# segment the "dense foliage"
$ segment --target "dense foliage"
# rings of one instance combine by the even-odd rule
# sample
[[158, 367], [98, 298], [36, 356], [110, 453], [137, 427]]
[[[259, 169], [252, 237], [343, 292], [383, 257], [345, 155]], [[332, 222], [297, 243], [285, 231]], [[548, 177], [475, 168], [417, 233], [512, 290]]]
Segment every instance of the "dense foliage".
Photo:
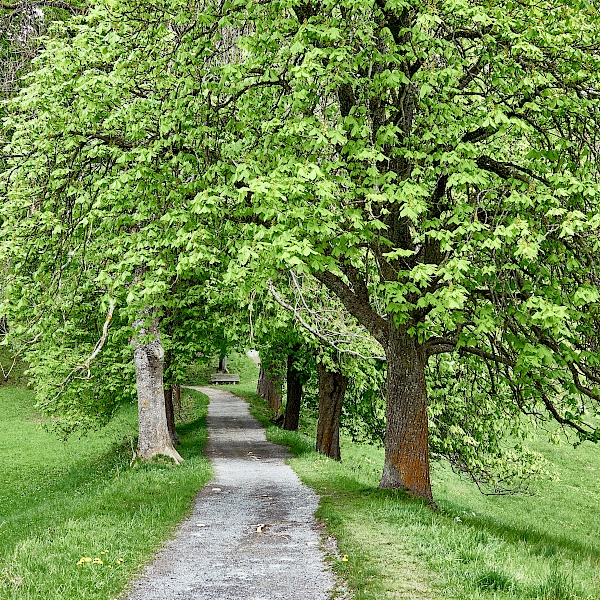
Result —
[[[517, 425], [520, 413], [553, 420], [596, 442], [600, 376], [597, 321], [600, 296], [596, 267], [598, 247], [598, 97], [600, 17], [590, 1], [490, 2], [384, 0], [207, 2], [104, 0], [62, 26], [56, 25], [4, 124], [6, 141], [1, 240], [5, 287], [3, 308], [26, 352], [42, 406], [66, 419], [67, 430], [107, 411], [132, 392], [130, 354], [135, 321], [142, 311], [160, 320], [164, 335], [189, 358], [215, 330], [197, 323], [220, 304], [214, 278], [231, 286], [248, 277], [262, 286], [290, 271], [310, 282], [314, 316], [327, 301], [352, 315], [336, 321], [344, 330], [370, 333], [369, 349], [383, 348], [387, 359], [384, 487], [401, 487], [429, 499], [427, 410], [431, 421], [431, 449], [480, 481], [501, 487], [508, 476], [538, 471], [535, 460], [523, 471], [517, 445], [503, 447], [504, 422]], [[225, 339], [218, 321], [216, 338]]]
[[[450, 3], [379, 2], [305, 3], [290, 12], [287, 7], [269, 2], [245, 43], [252, 60], [245, 64], [247, 87], [239, 117], [244, 124], [247, 155], [237, 169], [256, 223], [252, 224], [261, 256], [314, 274], [386, 348], [389, 368], [399, 354], [413, 353], [410, 376], [399, 387], [423, 387], [412, 374], [426, 368], [427, 358], [451, 352], [473, 372], [483, 373], [479, 388], [491, 401], [487, 408], [500, 417], [511, 399], [510, 414], [517, 410], [572, 427], [582, 439], [597, 439], [594, 414], [598, 406], [597, 303], [599, 299], [596, 270], [598, 215], [598, 14], [590, 3]], [[416, 396], [397, 400], [399, 405], [414, 404]], [[474, 402], [465, 404], [470, 415], [476, 414]], [[392, 399], [388, 385], [388, 425]], [[287, 211], [277, 210], [285, 198]]]

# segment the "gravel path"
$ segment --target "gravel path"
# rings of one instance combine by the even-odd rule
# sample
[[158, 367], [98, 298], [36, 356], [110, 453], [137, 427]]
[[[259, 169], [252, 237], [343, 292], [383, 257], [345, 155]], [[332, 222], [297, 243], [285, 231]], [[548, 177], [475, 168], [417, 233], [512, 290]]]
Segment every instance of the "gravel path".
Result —
[[335, 586], [334, 578], [326, 566], [321, 548], [319, 528], [313, 516], [318, 504], [318, 496], [301, 483], [293, 471], [284, 462], [289, 455], [283, 448], [266, 441], [264, 429], [250, 414], [245, 402], [227, 391], [195, 387], [210, 397], [208, 420], [209, 439], [206, 451], [215, 468], [216, 478], [197, 497], [192, 515], [178, 529], [176, 536], [146, 569], [135, 585], [127, 600], [326, 600]]

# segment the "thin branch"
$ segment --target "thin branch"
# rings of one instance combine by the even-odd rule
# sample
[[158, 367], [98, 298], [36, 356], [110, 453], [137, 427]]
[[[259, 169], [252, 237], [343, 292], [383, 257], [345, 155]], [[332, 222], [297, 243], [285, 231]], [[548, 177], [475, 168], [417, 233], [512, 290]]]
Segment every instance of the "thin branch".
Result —
[[516, 367], [516, 363], [514, 360], [500, 356], [496, 354], [474, 347], [470, 347], [464, 346], [459, 349], [459, 354], [472, 354], [478, 356], [487, 360], [490, 360], [496, 363], [503, 364], [512, 368]]
[[536, 174], [532, 170], [509, 162], [503, 162], [497, 161], [486, 155], [477, 158], [476, 163], [479, 168], [494, 173], [503, 179], [507, 180], [513, 178], [524, 182], [530, 185], [533, 182], [521, 173], [525, 173], [530, 177], [550, 187], [550, 184], [548, 180]]
[[108, 328], [113, 316], [115, 307], [115, 301], [111, 297], [110, 301], [109, 308], [103, 327], [102, 334], [93, 352], [84, 363], [80, 367], [81, 370], [86, 370], [88, 374], [87, 377], [89, 380], [90, 374], [90, 366], [93, 360], [96, 358], [103, 347], [107, 338]]
[[289, 304], [283, 299], [279, 295], [275, 289], [272, 281], [268, 281], [267, 285], [270, 292], [278, 304], [293, 314], [298, 323], [313, 335], [338, 351], [338, 352], [358, 357], [364, 360], [368, 360], [373, 359], [382, 361], [386, 360], [385, 356], [366, 356], [358, 352], [341, 348], [334, 342], [308, 324], [302, 317], [297, 309]]
[[84, 363], [75, 367], [65, 378], [60, 385], [60, 388], [56, 395], [51, 399], [41, 404], [42, 408], [48, 406], [54, 402], [64, 391], [67, 384], [78, 372], [87, 371], [86, 376], [80, 379], [91, 379], [90, 367], [93, 360], [97, 357], [104, 345], [106, 340], [110, 323], [112, 319], [115, 307], [115, 301], [111, 297], [110, 301], [109, 308], [102, 331], [102, 334], [92, 353]]
[[0, 369], [2, 370], [2, 374], [5, 382], [6, 381], [7, 381], [17, 362], [18, 357], [19, 356], [15, 355], [11, 366], [7, 372], [4, 368], [0, 361]]
[[351, 315], [355, 317], [358, 321], [365, 325], [367, 329], [384, 348], [387, 346], [389, 333], [388, 332], [388, 324], [385, 319], [376, 313], [368, 302], [361, 300], [349, 287], [341, 278], [329, 271], [325, 271], [321, 273], [314, 273], [314, 277], [336, 295]]

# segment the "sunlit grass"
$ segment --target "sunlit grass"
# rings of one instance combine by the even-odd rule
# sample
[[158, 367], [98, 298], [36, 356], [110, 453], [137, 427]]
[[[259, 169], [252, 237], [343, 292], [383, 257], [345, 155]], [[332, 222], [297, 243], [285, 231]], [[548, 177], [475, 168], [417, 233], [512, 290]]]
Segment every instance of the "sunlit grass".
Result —
[[197, 492], [211, 477], [210, 463], [201, 455], [206, 438], [205, 421], [207, 398], [196, 392], [187, 392], [187, 422], [178, 426], [181, 445], [178, 449], [186, 461], [180, 468], [159, 460], [147, 464], [130, 467], [136, 422], [135, 406], [124, 408], [107, 428], [84, 437], [63, 442], [41, 428], [39, 420], [32, 408], [34, 401], [31, 393], [14, 387], [0, 388], [0, 597], [4, 600], [52, 600], [113, 599], [132, 576], [170, 534], [174, 527], [191, 508], [191, 501]]

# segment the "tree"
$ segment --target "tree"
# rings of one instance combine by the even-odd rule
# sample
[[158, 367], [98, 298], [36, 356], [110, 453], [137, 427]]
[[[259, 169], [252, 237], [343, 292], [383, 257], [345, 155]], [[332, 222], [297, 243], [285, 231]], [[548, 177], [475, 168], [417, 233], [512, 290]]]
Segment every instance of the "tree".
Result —
[[33, 2], [25, 0], [20, 2], [0, 4], [0, 97], [9, 97], [18, 91], [21, 84], [21, 78], [29, 69], [32, 61], [41, 46], [40, 39], [47, 31], [49, 26], [54, 20], [67, 19], [69, 15], [81, 13], [82, 9], [74, 4], [59, 1], [47, 0], [40, 0]]
[[257, 386], [257, 394], [266, 401], [269, 407], [278, 414], [281, 410], [282, 406], [282, 377], [280, 373], [273, 371], [274, 367], [272, 364], [270, 368], [264, 366], [261, 359], [259, 375]]
[[[298, 330], [289, 314], [284, 311], [267, 296], [253, 299], [253, 313], [258, 299], [258, 308], [256, 321], [253, 327], [253, 342], [261, 357], [257, 394], [267, 401], [270, 408], [278, 414], [277, 419], [281, 418], [284, 429], [296, 430], [298, 426], [304, 384], [307, 377], [307, 355], [302, 332]], [[283, 406], [283, 399], [284, 381], [285, 383], [286, 400], [284, 414], [279, 416]], [[245, 283], [253, 286], [256, 281], [250, 280]]]
[[[134, 356], [138, 401], [138, 441], [137, 456], [145, 460], [149, 460], [157, 455], [167, 456], [173, 459], [176, 463], [180, 464], [184, 461], [174, 447], [175, 441], [169, 426], [163, 375], [164, 369], [164, 349], [160, 340], [159, 320], [147, 311], [148, 315], [141, 314], [139, 321], [134, 324], [137, 330], [137, 334], [134, 340], [135, 347]], [[150, 325], [146, 327], [144, 318], [150, 316]], [[140, 339], [147, 335], [151, 338], [147, 341]]]
[[[304, 354], [312, 360], [305, 361], [308, 370], [316, 372], [318, 395], [318, 420], [316, 450], [330, 457], [340, 461], [339, 437], [344, 397], [349, 379], [365, 380], [364, 364], [369, 362], [371, 356], [380, 352], [381, 348], [356, 321], [353, 317], [345, 314], [339, 301], [312, 277], [300, 276], [292, 268], [287, 275], [279, 277], [277, 289], [273, 281], [268, 281], [267, 286], [274, 300], [293, 317], [303, 334], [305, 349]], [[288, 403], [290, 397], [289, 390], [290, 376], [288, 368]], [[358, 415], [354, 415], [356, 422], [361, 420]], [[288, 354], [288, 367], [292, 356]], [[304, 379], [309, 379], [305, 373]], [[299, 406], [299, 401], [293, 405]]]
[[[2, 263], [8, 265], [4, 302], [15, 335], [29, 344], [27, 354], [41, 407], [59, 418], [65, 432], [106, 419], [120, 402], [132, 397], [132, 353], [135, 360], [140, 418], [139, 454], [145, 458], [160, 453], [178, 457], [167, 436], [163, 373], [164, 350], [160, 338], [175, 337], [170, 324], [190, 330], [188, 292], [182, 281], [196, 287], [210, 279], [211, 265], [225, 263], [219, 256], [224, 240], [232, 237], [214, 196], [206, 201], [203, 193], [218, 176], [220, 115], [209, 110], [204, 91], [213, 85], [212, 69], [222, 68], [209, 57], [227, 50], [221, 30], [233, 20], [209, 8], [172, 1], [155, 5], [124, 1], [98, 3], [91, 11], [68, 24], [68, 35], [48, 39], [25, 89], [10, 104], [11, 116], [4, 123], [11, 135], [8, 170], [4, 173], [1, 241]], [[160, 434], [152, 438], [153, 426], [160, 421]], [[153, 413], [144, 426], [150, 407]]]
[[348, 378], [341, 373], [328, 366], [320, 361], [317, 365], [318, 377], [318, 389], [319, 399], [316, 450], [335, 460], [341, 460], [339, 438], [342, 407], [348, 382]]
[[384, 348], [387, 360], [385, 461], [381, 483], [382, 488], [399, 488], [430, 501], [427, 375], [431, 359], [446, 352], [487, 372], [490, 386], [498, 393], [508, 394], [520, 411], [556, 421], [595, 442], [599, 435], [590, 412], [598, 409], [600, 374], [597, 347], [598, 280], [595, 269], [598, 246], [598, 96], [600, 19], [589, 2], [502, 2], [466, 4], [452, 0], [433, 4], [376, 0], [369, 2], [295, 3], [292, 12], [275, 3], [249, 5], [254, 30], [242, 43], [250, 58], [236, 69], [239, 92], [236, 128], [245, 132], [236, 161], [236, 185], [253, 217], [247, 228], [258, 263], [309, 272], [328, 288]]

